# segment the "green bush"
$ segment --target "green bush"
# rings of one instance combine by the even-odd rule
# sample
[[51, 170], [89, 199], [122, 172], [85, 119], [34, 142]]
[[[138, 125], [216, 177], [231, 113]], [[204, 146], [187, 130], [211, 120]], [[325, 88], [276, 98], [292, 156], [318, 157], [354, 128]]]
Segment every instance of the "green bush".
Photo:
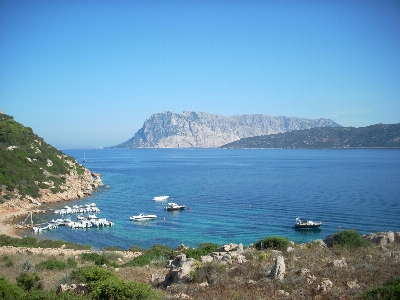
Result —
[[75, 270], [71, 273], [70, 278], [72, 280], [76, 282], [77, 283], [87, 283], [99, 281], [102, 281], [110, 279], [116, 279], [118, 278], [113, 272], [102, 267], [96, 266], [86, 266], [88, 267], [83, 267]]
[[363, 238], [359, 233], [358, 231], [351, 229], [349, 230], [344, 230], [334, 234], [333, 239], [333, 245], [336, 245], [349, 248], [352, 248], [367, 247], [371, 245], [371, 243]]
[[397, 277], [387, 282], [381, 286], [367, 291], [363, 293], [363, 299], [370, 300], [370, 299], [374, 299], [391, 300], [400, 299], [400, 277]]
[[4, 278], [0, 278], [0, 299], [15, 300], [19, 300], [23, 298], [24, 292], [21, 288], [9, 282], [5, 279]]
[[199, 245], [198, 249], [196, 249], [190, 248], [183, 251], [187, 258], [192, 258], [198, 260], [202, 257], [200, 256], [204, 256], [216, 251], [219, 247], [217, 244], [211, 243], [203, 243]]
[[82, 260], [85, 261], [90, 261], [95, 263], [95, 265], [100, 265], [98, 266], [107, 265], [117, 266], [118, 265], [114, 262], [110, 261], [110, 256], [104, 253], [100, 254], [102, 255], [95, 253], [83, 253], [82, 256]]
[[155, 300], [160, 298], [155, 291], [153, 291], [149, 285], [143, 283], [131, 282], [123, 281], [119, 279], [107, 279], [107, 280], [96, 282], [89, 284], [90, 296], [95, 299], [126, 300], [124, 299], [136, 300], [140, 300], [145, 299], [150, 300], [154, 299]]
[[18, 286], [22, 288], [26, 291], [30, 291], [34, 289], [42, 290], [43, 288], [43, 284], [40, 280], [40, 277], [36, 274], [31, 274], [24, 272], [23, 272], [16, 278], [17, 286]]
[[158, 244], [157, 244], [148, 250], [147, 250], [141, 255], [135, 258], [126, 264], [126, 265], [131, 266], [144, 266], [149, 264], [155, 261], [161, 261], [166, 260], [173, 259], [175, 254], [173, 250], [173, 249], [170, 248], [166, 246]]
[[255, 246], [258, 250], [265, 249], [272, 249], [284, 251], [285, 250], [290, 246], [290, 242], [289, 239], [277, 236], [270, 236], [272, 237], [267, 237], [264, 239], [260, 240], [256, 242]]
[[67, 262], [55, 259], [55, 257], [51, 257], [51, 258], [36, 265], [36, 268], [40, 270], [46, 269], [47, 270], [62, 270], [68, 268], [73, 268], [77, 266], [77, 264], [75, 260], [71, 258], [68, 258]]

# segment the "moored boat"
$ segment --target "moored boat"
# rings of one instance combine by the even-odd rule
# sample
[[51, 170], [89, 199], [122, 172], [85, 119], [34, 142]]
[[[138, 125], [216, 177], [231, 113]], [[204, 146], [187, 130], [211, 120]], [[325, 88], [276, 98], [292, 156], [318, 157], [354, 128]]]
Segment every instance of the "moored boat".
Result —
[[136, 216], [132, 216], [131, 215], [130, 220], [134, 221], [138, 221], [153, 220], [158, 217], [155, 215], [151, 215], [142, 213]]
[[294, 227], [298, 229], [306, 229], [319, 228], [322, 224], [322, 222], [317, 222], [309, 220], [304, 219], [296, 218], [296, 221]]
[[185, 206], [183, 205], [179, 205], [175, 203], [168, 203], [168, 206], [164, 208], [169, 211], [174, 211], [181, 210], [185, 209]]
[[158, 201], [163, 201], [168, 199], [170, 197], [168, 196], [155, 196], [153, 199], [153, 200]]

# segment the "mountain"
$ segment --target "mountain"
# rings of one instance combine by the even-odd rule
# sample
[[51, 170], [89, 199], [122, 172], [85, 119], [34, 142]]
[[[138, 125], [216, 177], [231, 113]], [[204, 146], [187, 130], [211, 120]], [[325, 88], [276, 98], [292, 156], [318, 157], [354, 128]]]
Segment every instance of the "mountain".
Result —
[[289, 117], [274, 117], [259, 114], [253, 115], [243, 115], [227, 117], [201, 112], [184, 112], [180, 114], [168, 111], [166, 112], [156, 113], [146, 120], [142, 128], [129, 140], [112, 148], [184, 148], [197, 147], [201, 148], [216, 147], [247, 137], [285, 132], [292, 130], [298, 130], [316, 127], [336, 127], [341, 125], [327, 119], [318, 119], [314, 120]]
[[349, 127], [314, 128], [277, 134], [257, 136], [243, 139], [222, 146], [221, 148], [400, 148], [400, 124], [377, 124], [369, 126], [357, 128]]
[[51, 202], [76, 199], [84, 197], [91, 194], [93, 190], [102, 185], [99, 175], [92, 173], [73, 158], [68, 156], [45, 142], [42, 138], [36, 135], [31, 128], [26, 127], [15, 121], [12, 117], [0, 112], [0, 204], [9, 207], [21, 206], [25, 202], [31, 202], [37, 204], [40, 202]]

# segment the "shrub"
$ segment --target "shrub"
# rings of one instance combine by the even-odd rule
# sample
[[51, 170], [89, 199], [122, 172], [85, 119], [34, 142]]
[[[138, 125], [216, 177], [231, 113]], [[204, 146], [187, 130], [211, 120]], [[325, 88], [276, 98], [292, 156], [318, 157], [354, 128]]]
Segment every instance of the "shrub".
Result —
[[12, 284], [5, 279], [4, 278], [0, 278], [0, 299], [18, 300], [22, 298], [24, 293], [22, 289], [16, 285]]
[[97, 281], [101, 281], [111, 279], [116, 279], [117, 277], [113, 272], [104, 268], [97, 266], [87, 266], [89, 267], [84, 267], [74, 270], [71, 274], [69, 279], [73, 280], [78, 283], [88, 283]]
[[135, 258], [126, 264], [128, 266], [144, 266], [149, 264], [157, 260], [164, 260], [173, 259], [175, 254], [174, 253], [173, 249], [170, 248], [166, 246], [158, 244], [157, 244], [153, 246], [153, 247], [146, 251], [141, 255]]
[[269, 237], [266, 237], [265, 239], [257, 241], [255, 245], [255, 246], [258, 250], [263, 249], [270, 249], [281, 250], [281, 251], [285, 250], [289, 247], [290, 243], [289, 239], [277, 236], [273, 236]]
[[14, 262], [7, 256], [3, 256], [1, 259], [1, 261], [3, 261], [5, 266], [7, 267], [11, 267], [14, 266]]
[[153, 291], [149, 285], [142, 283], [122, 281], [122, 280], [116, 278], [110, 279], [112, 278], [106, 280], [89, 284], [90, 295], [95, 299], [107, 299], [118, 300], [133, 299], [131, 300], [140, 299], [147, 299], [149, 300], [161, 298]]
[[51, 257], [51, 258], [36, 265], [36, 268], [40, 270], [46, 269], [47, 270], [62, 270], [67, 268], [67, 264], [63, 261], [58, 260], [53, 257]]
[[191, 258], [199, 260], [202, 257], [200, 256], [204, 256], [216, 251], [219, 247], [217, 244], [211, 243], [203, 243], [199, 245], [198, 249], [192, 249], [194, 248], [187, 249], [183, 251], [187, 258]]
[[26, 291], [31, 291], [29, 290], [36, 289], [41, 290], [43, 289], [43, 285], [41, 281], [40, 282], [40, 277], [36, 274], [31, 274], [24, 272], [23, 272], [16, 278], [17, 286], [18, 286], [22, 288]]
[[349, 229], [351, 230], [344, 230], [337, 233], [333, 236], [333, 245], [336, 245], [349, 248], [367, 247], [371, 245], [371, 243], [363, 238], [359, 233], [357, 230]]
[[367, 291], [363, 293], [363, 299], [369, 300], [370, 299], [380, 299], [385, 300], [400, 299], [400, 277], [397, 277], [387, 282], [381, 286]]
[[99, 265], [100, 266], [105, 264], [106, 265], [118, 266], [117, 265], [115, 262], [110, 261], [109, 255], [102, 253], [101, 255], [96, 253], [83, 253], [82, 256], [82, 260], [86, 261], [90, 261], [95, 263], [95, 265]]

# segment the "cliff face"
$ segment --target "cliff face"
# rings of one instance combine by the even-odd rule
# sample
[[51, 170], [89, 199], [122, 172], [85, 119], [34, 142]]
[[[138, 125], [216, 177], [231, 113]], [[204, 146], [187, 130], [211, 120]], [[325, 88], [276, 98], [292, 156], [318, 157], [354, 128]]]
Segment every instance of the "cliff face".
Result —
[[129, 140], [112, 148], [143, 148], [147, 147], [172, 148], [178, 148], [197, 147], [201, 148], [216, 147], [247, 137], [280, 133], [293, 130], [307, 129], [315, 127], [336, 127], [340, 125], [328, 119], [318, 119], [314, 120], [289, 117], [274, 117], [259, 114], [255, 115], [244, 115], [227, 117], [200, 112], [184, 112], [181, 114], [169, 112], [155, 113], [146, 120], [142, 128]]

